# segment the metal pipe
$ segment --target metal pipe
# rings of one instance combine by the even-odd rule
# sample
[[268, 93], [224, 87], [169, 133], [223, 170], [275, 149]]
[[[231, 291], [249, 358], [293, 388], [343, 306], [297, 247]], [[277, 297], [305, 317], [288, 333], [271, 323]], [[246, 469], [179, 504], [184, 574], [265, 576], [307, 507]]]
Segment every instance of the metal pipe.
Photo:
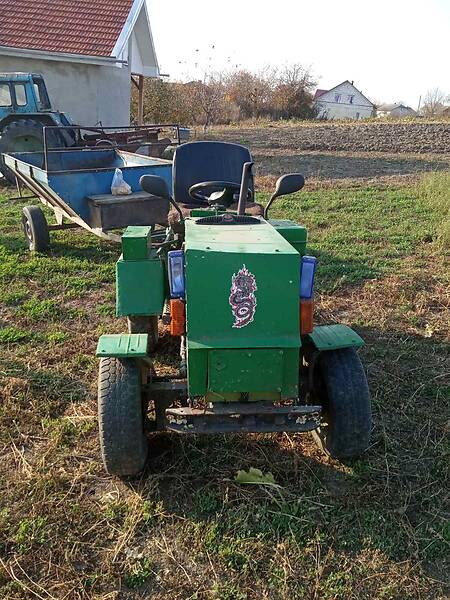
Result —
[[241, 216], [245, 215], [245, 211], [248, 194], [249, 187], [252, 174], [252, 168], [254, 164], [253, 162], [246, 162], [243, 166], [242, 177], [240, 191], [238, 206], [238, 215]]
[[44, 169], [47, 173], [48, 171], [48, 158], [47, 137], [47, 128], [45, 125], [43, 128], [43, 142], [44, 162]]

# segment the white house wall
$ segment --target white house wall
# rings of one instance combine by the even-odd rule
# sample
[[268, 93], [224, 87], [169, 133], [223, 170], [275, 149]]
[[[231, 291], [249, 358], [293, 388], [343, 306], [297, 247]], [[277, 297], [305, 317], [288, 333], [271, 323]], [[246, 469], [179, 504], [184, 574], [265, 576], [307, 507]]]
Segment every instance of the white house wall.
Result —
[[335, 119], [363, 119], [373, 116], [374, 107], [351, 83], [347, 82], [335, 88], [322, 94], [315, 103], [319, 111], [318, 118]]
[[73, 63], [33, 58], [22, 58], [0, 55], [0, 72], [30, 72], [42, 74], [45, 79], [52, 104], [54, 109], [68, 113], [77, 124], [89, 126], [95, 125], [100, 122], [105, 126], [128, 125], [130, 121], [130, 106], [131, 96], [130, 69], [126, 64], [121, 67], [95, 65], [83, 63]]

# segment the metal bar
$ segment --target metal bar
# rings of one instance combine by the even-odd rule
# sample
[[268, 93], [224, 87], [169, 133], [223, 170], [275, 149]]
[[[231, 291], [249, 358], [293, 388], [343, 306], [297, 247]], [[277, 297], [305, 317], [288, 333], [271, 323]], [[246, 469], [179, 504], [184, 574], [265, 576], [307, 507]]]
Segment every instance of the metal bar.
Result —
[[78, 229], [82, 226], [76, 223], [63, 223], [61, 224], [54, 224], [48, 225], [48, 229], [51, 230], [59, 230], [74, 229]]
[[320, 426], [321, 406], [276, 406], [268, 404], [248, 403], [233, 403], [218, 405], [202, 410], [188, 407], [178, 408], [167, 408], [166, 413], [167, 429], [181, 433], [208, 433], [231, 432], [253, 433], [264, 432], [305, 432], [315, 430]]
[[136, 125], [113, 126], [103, 127], [99, 128], [94, 126], [79, 126], [75, 125], [67, 126], [46, 126], [47, 129], [64, 130], [78, 130], [91, 131], [99, 133], [103, 131], [114, 130], [123, 130], [125, 131], [131, 129], [149, 129], [151, 130], [157, 128], [174, 128], [179, 127], [179, 123], [156, 123], [158, 124]]
[[144, 106], [144, 77], [140, 74], [138, 79], [139, 83], [138, 88], [139, 93], [138, 94], [138, 125], [143, 125], [144, 120], [143, 116]]
[[242, 176], [238, 206], [238, 216], [242, 216], [245, 215], [245, 211], [248, 195], [249, 186], [252, 172], [253, 162], [247, 162], [243, 164]]
[[137, 83], [133, 74], [131, 74], [131, 81], [135, 86], [138, 90], [139, 88], [139, 84]]
[[23, 195], [19, 196], [9, 197], [8, 199], [11, 201], [31, 199], [37, 199], [40, 197], [36, 195], [30, 195], [24, 196]]
[[47, 173], [48, 171], [48, 158], [47, 137], [47, 128], [45, 125], [43, 128], [43, 141], [44, 161], [44, 169]]

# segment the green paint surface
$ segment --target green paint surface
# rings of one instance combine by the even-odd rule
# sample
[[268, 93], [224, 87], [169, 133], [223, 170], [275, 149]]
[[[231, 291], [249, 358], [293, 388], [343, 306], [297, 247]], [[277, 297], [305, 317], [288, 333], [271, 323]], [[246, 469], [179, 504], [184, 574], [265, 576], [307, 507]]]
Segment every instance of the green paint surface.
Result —
[[123, 260], [141, 260], [149, 258], [151, 243], [150, 234], [151, 236], [151, 227], [147, 226], [129, 226], [122, 236], [122, 242]]
[[115, 334], [111, 335], [102, 335], [99, 340], [96, 352], [97, 357], [104, 357], [132, 358], [141, 358], [147, 356], [148, 338], [148, 334]]
[[306, 254], [307, 234], [307, 228], [289, 220], [269, 220], [270, 225], [274, 227], [277, 232], [281, 235], [302, 255]]
[[348, 326], [341, 324], [337, 324], [335, 325], [319, 326], [315, 327], [312, 333], [307, 335], [311, 340], [317, 349], [323, 351], [328, 350], [332, 350], [349, 347], [360, 347], [364, 345], [363, 339], [354, 331]]
[[[185, 241], [188, 362], [189, 386], [190, 395], [202, 395], [207, 391], [242, 391], [273, 392], [281, 388], [285, 397], [297, 395], [298, 375], [298, 351], [301, 344], [299, 332], [299, 291], [300, 255], [270, 224], [263, 222], [257, 225], [197, 225], [193, 219], [187, 219]], [[256, 280], [256, 309], [252, 322], [241, 328], [233, 327], [236, 323], [230, 302], [232, 279], [245, 266]], [[246, 353], [257, 349], [266, 349], [260, 366], [252, 364], [237, 387], [239, 363], [246, 360]], [[211, 366], [216, 350], [237, 351], [227, 356], [228, 367], [221, 377]]]
[[159, 259], [136, 260], [124, 260], [122, 256], [116, 264], [116, 316], [162, 315], [165, 298], [165, 283], [163, 265]]
[[228, 392], [258, 392], [275, 389], [281, 393], [283, 378], [283, 350], [273, 349], [250, 349], [246, 350], [211, 350], [209, 354], [208, 375], [208, 390], [219, 393]]

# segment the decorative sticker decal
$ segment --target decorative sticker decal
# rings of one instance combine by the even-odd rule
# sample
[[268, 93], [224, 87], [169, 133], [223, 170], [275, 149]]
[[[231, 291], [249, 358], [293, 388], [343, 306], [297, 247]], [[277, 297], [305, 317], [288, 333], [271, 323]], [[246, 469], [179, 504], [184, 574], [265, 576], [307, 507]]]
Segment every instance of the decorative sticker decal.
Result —
[[257, 300], [255, 294], [257, 287], [255, 276], [248, 270], [244, 264], [240, 270], [232, 275], [232, 283], [230, 292], [229, 301], [235, 321], [232, 328], [242, 328], [253, 322], [257, 304]]

